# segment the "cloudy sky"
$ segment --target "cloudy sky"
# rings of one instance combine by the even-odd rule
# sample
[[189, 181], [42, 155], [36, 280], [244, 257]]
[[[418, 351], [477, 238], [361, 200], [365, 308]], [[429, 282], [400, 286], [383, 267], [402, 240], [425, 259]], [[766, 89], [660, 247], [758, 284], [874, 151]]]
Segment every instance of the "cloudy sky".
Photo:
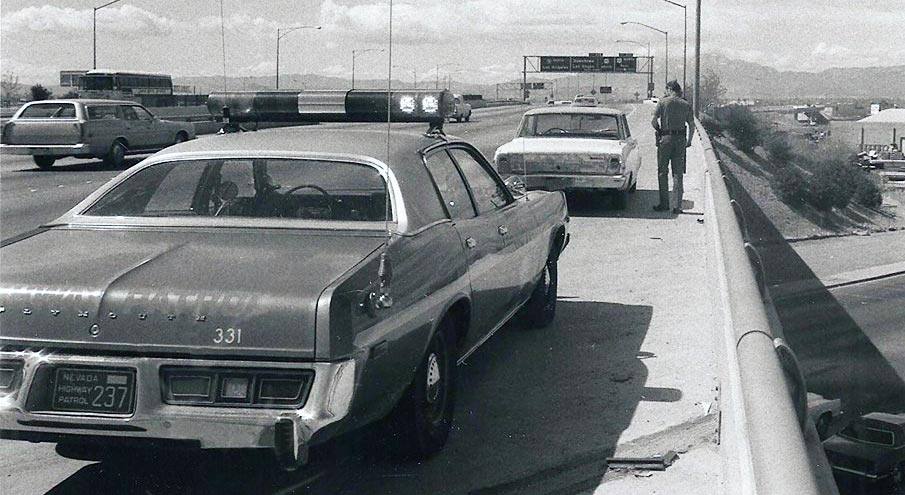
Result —
[[[274, 74], [277, 28], [301, 25], [322, 25], [322, 30], [299, 30], [281, 40], [281, 73], [309, 73], [348, 77], [351, 70], [351, 49], [386, 48], [389, 0], [222, 0], [225, 40], [221, 39], [220, 0], [125, 0], [97, 11], [97, 67], [168, 73], [179, 76], [222, 74], [221, 43], [225, 41], [227, 74], [235, 77]], [[487, 84], [516, 78], [521, 69], [522, 55], [581, 55], [589, 53], [645, 52], [637, 46], [614, 43], [618, 38], [650, 43], [654, 57], [663, 57], [664, 35], [636, 25], [620, 25], [620, 21], [638, 21], [669, 32], [671, 72], [681, 77], [682, 9], [659, 0], [395, 0], [393, 64], [414, 68], [419, 79], [433, 80], [437, 64], [447, 64], [440, 72], [457, 71], [454, 78]], [[905, 65], [905, 3], [901, 0], [703, 0], [702, 50], [785, 70], [818, 71], [832, 67]], [[92, 12], [106, 1], [48, 0], [3, 0], [0, 12], [0, 70], [19, 75], [23, 81], [56, 84], [59, 70], [92, 67]], [[386, 77], [387, 51], [359, 54], [356, 63], [356, 78]], [[694, 10], [692, 0], [689, 7], [689, 61], [693, 52]], [[399, 80], [412, 70], [396, 69]]]

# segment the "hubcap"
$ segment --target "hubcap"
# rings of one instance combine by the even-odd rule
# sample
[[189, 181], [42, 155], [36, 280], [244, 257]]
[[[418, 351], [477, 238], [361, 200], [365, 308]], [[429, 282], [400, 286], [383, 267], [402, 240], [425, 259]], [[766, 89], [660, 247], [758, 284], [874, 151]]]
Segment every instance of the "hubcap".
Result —
[[440, 390], [440, 384], [441, 380], [440, 367], [436, 354], [431, 353], [428, 359], [427, 378], [427, 394], [426, 394], [428, 402], [432, 404], [436, 402], [438, 398]]

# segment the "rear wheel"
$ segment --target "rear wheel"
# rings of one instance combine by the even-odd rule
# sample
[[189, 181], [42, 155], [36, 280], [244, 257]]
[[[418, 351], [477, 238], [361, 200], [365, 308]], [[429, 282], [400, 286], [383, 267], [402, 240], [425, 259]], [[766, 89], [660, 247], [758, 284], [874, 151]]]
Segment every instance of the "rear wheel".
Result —
[[123, 165], [127, 149], [125, 143], [121, 140], [117, 140], [112, 145], [106, 157], [104, 157], [104, 162], [108, 165], [114, 167], [119, 167]]
[[628, 190], [629, 193], [635, 193], [637, 190], [637, 178], [635, 177], [632, 178], [633, 181], [630, 188]]
[[394, 436], [395, 451], [400, 457], [422, 459], [426, 458], [442, 449], [446, 442], [451, 428], [454, 410], [456, 381], [455, 326], [454, 320], [448, 317], [443, 320], [430, 342], [426, 353], [401, 401], [397, 405], [390, 418]]
[[42, 156], [34, 155], [33, 160], [38, 167], [43, 170], [47, 170], [51, 168], [57, 158], [53, 156], [40, 155]]
[[467, 122], [471, 121], [470, 120], [471, 113], [469, 112], [465, 117], [465, 121]]
[[525, 315], [529, 326], [533, 328], [543, 328], [549, 326], [552, 322], [555, 316], [557, 300], [557, 287], [558, 283], [557, 266], [557, 261], [548, 261], [545, 266], [540, 278], [525, 306]]
[[182, 131], [181, 131], [177, 133], [174, 141], [174, 145], [177, 144], [184, 142], [188, 140], [188, 137], [186, 133]]

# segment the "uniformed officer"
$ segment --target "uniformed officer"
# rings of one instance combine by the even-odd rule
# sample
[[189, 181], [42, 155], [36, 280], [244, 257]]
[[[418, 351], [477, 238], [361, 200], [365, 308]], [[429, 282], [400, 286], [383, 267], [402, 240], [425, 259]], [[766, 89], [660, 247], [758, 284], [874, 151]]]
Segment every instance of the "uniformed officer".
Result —
[[681, 213], [683, 190], [683, 177], [686, 167], [686, 148], [691, 146], [695, 128], [692, 106], [682, 96], [682, 89], [676, 80], [671, 80], [666, 85], [669, 95], [658, 103], [651, 122], [658, 136], [657, 143], [659, 203], [653, 207], [654, 211], [667, 211], [671, 207], [668, 185], [669, 168], [671, 163], [674, 186], [674, 201], [672, 205], [672, 213]]

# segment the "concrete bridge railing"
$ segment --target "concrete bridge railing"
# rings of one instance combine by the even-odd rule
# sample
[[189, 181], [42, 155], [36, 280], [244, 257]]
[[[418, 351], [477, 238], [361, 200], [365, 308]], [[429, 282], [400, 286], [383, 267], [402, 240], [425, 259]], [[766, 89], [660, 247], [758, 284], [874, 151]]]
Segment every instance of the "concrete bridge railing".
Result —
[[705, 219], [708, 241], [707, 261], [714, 312], [714, 324], [724, 352], [720, 352], [721, 398], [720, 440], [727, 493], [760, 494], [834, 495], [838, 492], [814, 425], [807, 415], [806, 387], [793, 352], [781, 339], [781, 329], [771, 327], [768, 311], [772, 307], [756, 249], [747, 240], [743, 216], [730, 195], [725, 174], [702, 125], [698, 122], [707, 168], [705, 175]]

